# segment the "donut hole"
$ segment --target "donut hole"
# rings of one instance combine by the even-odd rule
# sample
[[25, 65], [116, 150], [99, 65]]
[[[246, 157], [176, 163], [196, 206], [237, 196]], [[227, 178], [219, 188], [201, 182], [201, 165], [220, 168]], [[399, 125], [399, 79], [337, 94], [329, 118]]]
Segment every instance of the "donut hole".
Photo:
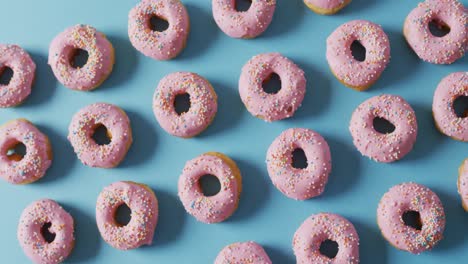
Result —
[[174, 108], [175, 110], [178, 115], [182, 115], [184, 113], [188, 112], [191, 106], [190, 94], [186, 93], [180, 93], [182, 94], [177, 94], [174, 99]]
[[453, 102], [453, 109], [457, 117], [462, 118], [468, 117], [468, 96], [458, 96]]
[[338, 253], [339, 247], [338, 243], [335, 241], [327, 239], [328, 240], [324, 240], [320, 245], [319, 252], [323, 255], [331, 259], [335, 258]]
[[271, 73], [271, 74], [266, 77], [268, 78], [265, 78], [262, 84], [263, 91], [269, 94], [277, 94], [281, 89], [281, 80], [279, 75], [275, 73]]
[[252, 0], [236, 0], [235, 3], [235, 10], [239, 12], [244, 12], [249, 10], [252, 4]]
[[13, 71], [10, 67], [6, 66], [2, 68], [0, 68], [0, 85], [8, 85], [13, 77], [14, 72]]
[[55, 240], [56, 234], [50, 231], [50, 227], [53, 225], [49, 222], [43, 224], [40, 231], [42, 236], [46, 242], [50, 244], [51, 243]]
[[159, 32], [163, 32], [167, 30], [169, 27], [169, 22], [164, 18], [157, 15], [152, 15], [149, 20], [149, 25], [151, 30]]
[[209, 196], [214, 196], [220, 192], [221, 188], [221, 184], [219, 180], [216, 176], [209, 174], [207, 174], [202, 176], [199, 180], [199, 186], [204, 196], [211, 197]]
[[450, 33], [451, 29], [450, 28], [446, 23], [439, 19], [433, 19], [428, 23], [429, 30], [433, 36], [438, 37], [443, 37]]
[[375, 117], [373, 120], [373, 126], [375, 130], [379, 133], [384, 134], [389, 134], [395, 131], [395, 127], [391, 122], [384, 118], [379, 117]]
[[104, 125], [100, 123], [94, 127], [93, 135], [92, 133], [92, 138], [95, 142], [97, 144], [101, 146], [103, 145], [107, 145], [111, 143], [112, 138], [111, 134], [105, 125]]
[[8, 147], [6, 151], [7, 158], [13, 161], [21, 161], [27, 153], [26, 146], [21, 142], [16, 141]]
[[292, 167], [298, 169], [304, 169], [308, 167], [308, 163], [307, 158], [303, 149], [301, 148], [297, 148], [293, 150], [292, 155]]
[[74, 68], [78, 69], [84, 67], [87, 63], [89, 56], [88, 52], [87, 51], [83, 49], [77, 48], [72, 51], [70, 61], [70, 65]]
[[128, 205], [125, 202], [117, 207], [114, 217], [117, 224], [122, 227], [128, 225], [128, 224], [131, 220], [131, 216], [132, 212]]
[[404, 212], [402, 216], [402, 219], [405, 225], [415, 229], [417, 230], [421, 230], [422, 228], [422, 223], [420, 215], [420, 213], [416, 211], [410, 210], [405, 212]]
[[350, 47], [353, 58], [358, 61], [361, 62], [365, 61], [366, 57], [366, 49], [361, 43], [359, 40], [354, 40], [351, 45], [351, 47]]

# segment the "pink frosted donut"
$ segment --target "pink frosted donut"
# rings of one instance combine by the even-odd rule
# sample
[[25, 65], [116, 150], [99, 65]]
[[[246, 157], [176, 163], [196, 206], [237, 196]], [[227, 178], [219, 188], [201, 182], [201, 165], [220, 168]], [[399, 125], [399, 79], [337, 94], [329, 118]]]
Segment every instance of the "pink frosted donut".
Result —
[[[57, 202], [47, 199], [43, 199], [34, 202], [24, 209], [20, 218], [17, 233], [17, 237], [24, 252], [34, 263], [41, 264], [53, 264], [62, 263], [70, 254], [74, 246], [75, 241], [74, 234], [74, 221], [71, 215], [64, 210]], [[51, 235], [48, 237], [44, 236], [45, 229]]]
[[319, 14], [325, 15], [329, 15], [337, 13], [339, 11], [346, 6], [352, 1], [350, 0], [304, 0], [304, 3], [313, 11]]
[[[239, 90], [241, 98], [248, 111], [253, 115], [268, 122], [275, 121], [291, 117], [300, 106], [304, 98], [306, 90], [306, 81], [304, 71], [290, 60], [279, 53], [267, 53], [254, 56], [243, 67], [239, 82]], [[281, 88], [277, 93], [273, 94], [266, 93], [262, 86], [264, 81], [268, 80], [273, 74], [277, 74], [281, 80]]]
[[270, 259], [265, 251], [262, 246], [252, 241], [246, 242], [239, 242], [231, 244], [223, 248], [220, 252], [215, 260], [214, 264], [270, 264], [272, 263]]
[[[153, 191], [147, 186], [143, 184], [127, 181], [116, 182], [104, 188], [98, 197], [96, 207], [96, 220], [100, 234], [105, 241], [113, 247], [122, 250], [134, 249], [146, 244], [151, 246], [158, 218], [158, 201]], [[128, 224], [123, 226], [116, 221], [115, 216], [118, 208], [125, 203], [131, 210], [131, 218]]]
[[[71, 89], [85, 91], [92, 90], [98, 87], [101, 83], [105, 81], [112, 71], [114, 62], [114, 50], [112, 45], [107, 39], [105, 35], [89, 25], [83, 25], [79, 24], [68, 28], [54, 38], [50, 45], [48, 62], [59, 82]], [[79, 50], [83, 50], [88, 53], [88, 57], [87, 61], [83, 67], [73, 68], [72, 61]]]
[[[186, 138], [194, 137], [206, 129], [212, 123], [217, 111], [217, 96], [211, 84], [204, 78], [194, 73], [186, 72], [175, 72], [164, 77], [159, 83], [153, 97], [153, 108], [154, 114], [161, 127], [170, 134], [176, 136]], [[175, 98], [180, 95], [189, 95], [190, 107], [187, 112], [177, 113], [175, 109]]]
[[30, 95], [35, 76], [36, 65], [27, 52], [20, 47], [16, 45], [0, 44], [0, 76], [6, 68], [10, 68], [13, 72], [12, 78], [7, 85], [0, 84], [0, 107], [12, 107], [20, 104]]
[[256, 0], [252, 1], [251, 5], [247, 11], [236, 11], [236, 0], [212, 0], [212, 10], [214, 18], [219, 28], [227, 35], [233, 38], [242, 38], [247, 39], [256, 37], [263, 33], [267, 29], [271, 22], [276, 8], [276, 0]]
[[[311, 216], [304, 221], [294, 234], [293, 243], [293, 249], [298, 264], [307, 264], [311, 263], [318, 264], [355, 264], [359, 263], [359, 237], [352, 223], [337, 214], [325, 213], [320, 213]], [[338, 250], [337, 255], [332, 259], [320, 253], [320, 248], [321, 244], [327, 240], [335, 241], [338, 245]]]
[[438, 86], [434, 94], [432, 110], [436, 126], [442, 133], [457, 140], [468, 142], [468, 120], [464, 117], [458, 117], [454, 110], [453, 103], [459, 97], [464, 96], [468, 96], [468, 72], [457, 72], [449, 75], [442, 80]]
[[[404, 28], [404, 34], [408, 43], [414, 51], [422, 60], [436, 64], [450, 64], [463, 57], [468, 47], [468, 15], [467, 10], [462, 3], [456, 0], [428, 0], [419, 3], [417, 7], [410, 12], [405, 21]], [[429, 29], [429, 22], [434, 22], [439, 28], [447, 27], [451, 30], [447, 35], [440, 37], [434, 36]]]
[[[50, 166], [52, 162], [52, 149], [48, 137], [44, 134], [26, 119], [17, 119], [8, 122], [0, 127], [0, 174], [3, 179], [12, 184], [27, 184], [38, 180], [43, 177]], [[10, 150], [15, 148], [19, 144], [23, 144], [26, 148], [26, 152], [24, 156], [14, 153], [10, 154]]]
[[[367, 89], [378, 80], [380, 76], [385, 69], [390, 60], [390, 45], [388, 37], [380, 26], [369, 21], [361, 20], [355, 20], [344, 24], [337, 28], [327, 39], [327, 49], [326, 56], [332, 72], [340, 82], [349, 87], [361, 91]], [[359, 61], [354, 58], [351, 49], [351, 45], [357, 40], [366, 50], [365, 61]]]
[[[97, 103], [86, 106], [74, 115], [70, 124], [68, 138], [72, 145], [76, 154], [83, 164], [91, 167], [110, 168], [117, 166], [124, 158], [132, 143], [132, 132], [129, 119], [125, 112], [120, 108], [114, 105], [105, 103]], [[99, 145], [92, 137], [96, 129], [103, 125], [107, 131], [107, 135], [110, 140], [110, 144]]]
[[[179, 0], [143, 0], [129, 12], [128, 28], [128, 32], [131, 43], [135, 48], [146, 56], [150, 57], [157, 60], [168, 60], [174, 58], [184, 49], [190, 29], [189, 17], [185, 7]], [[152, 18], [157, 18], [162, 19], [168, 22], [168, 28], [161, 32], [153, 29], [150, 22]]]
[[[362, 155], [366, 156], [378, 162], [388, 163], [396, 161], [402, 158], [411, 151], [416, 140], [418, 130], [415, 112], [407, 102], [402, 97], [394, 95], [383, 94], [369, 99], [360, 104], [353, 113], [351, 119], [349, 129], [353, 138], [353, 143]], [[372, 123], [377, 118], [385, 119], [396, 127], [393, 132], [385, 134], [377, 131]]]
[[[431, 249], [443, 238], [443, 234], [445, 227], [445, 216], [444, 209], [440, 200], [437, 195], [428, 188], [422, 185], [414, 183], [403, 183], [393, 187], [382, 197], [377, 210], [377, 220], [383, 236], [396, 248], [407, 251], [414, 254], [418, 254], [424, 251]], [[403, 218], [403, 214], [410, 211], [419, 212], [421, 225], [421, 230], [405, 225]]]
[[459, 169], [459, 175], [457, 185], [458, 191], [461, 197], [462, 201], [462, 205], [464, 209], [468, 212], [468, 163], [468, 159], [465, 159]]
[[[266, 161], [267, 162], [268, 172], [273, 183], [283, 194], [290, 198], [298, 200], [305, 200], [319, 195], [324, 191], [331, 168], [331, 156], [329, 147], [324, 138], [313, 130], [300, 128], [292, 128], [283, 132], [276, 138], [268, 149]], [[303, 150], [307, 160], [307, 167], [303, 169], [293, 167], [292, 153], [298, 149]]]
[[[232, 215], [237, 208], [242, 187], [240, 171], [234, 161], [225, 155], [217, 152], [208, 152], [193, 159], [187, 162], [179, 179], [178, 186], [178, 195], [186, 211], [200, 221], [204, 223], [216, 223], [224, 221]], [[205, 175], [212, 175], [218, 178], [222, 189], [214, 196], [205, 196], [200, 185], [200, 179]]]

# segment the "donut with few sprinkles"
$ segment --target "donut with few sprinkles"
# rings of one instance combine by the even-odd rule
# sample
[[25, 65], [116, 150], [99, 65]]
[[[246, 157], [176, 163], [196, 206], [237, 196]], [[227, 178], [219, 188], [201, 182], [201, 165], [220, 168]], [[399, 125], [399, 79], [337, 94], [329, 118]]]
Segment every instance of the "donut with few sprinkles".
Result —
[[345, 7], [352, 1], [350, 0], [304, 0], [304, 3], [313, 11], [318, 14], [325, 15], [330, 15], [334, 14], [338, 12]]
[[245, 242], [239, 242], [231, 244], [223, 248], [218, 255], [215, 260], [214, 264], [225, 264], [229, 263], [238, 264], [270, 264], [272, 263], [269, 257], [265, 251], [262, 246], [252, 241]]

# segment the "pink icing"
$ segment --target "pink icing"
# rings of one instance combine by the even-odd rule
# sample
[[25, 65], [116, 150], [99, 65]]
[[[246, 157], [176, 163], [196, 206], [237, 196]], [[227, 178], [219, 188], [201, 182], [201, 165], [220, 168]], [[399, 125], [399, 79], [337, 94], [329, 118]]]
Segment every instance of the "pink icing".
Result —
[[[114, 62], [114, 50], [111, 43], [107, 39], [103, 33], [99, 32], [91, 26], [79, 24], [68, 28], [54, 38], [50, 45], [49, 52], [49, 63], [57, 79], [65, 86], [71, 89], [85, 91], [95, 89], [109, 76], [112, 71]], [[88, 59], [85, 65], [80, 68], [73, 68], [70, 62], [77, 49], [82, 49], [88, 52]]]
[[220, 252], [215, 260], [214, 264], [270, 264], [272, 263], [270, 259], [265, 251], [262, 246], [252, 241], [246, 242], [239, 242], [231, 244], [223, 248]]
[[[312, 130], [300, 128], [292, 128], [283, 132], [276, 138], [268, 149], [266, 161], [270, 177], [274, 185], [284, 194], [288, 197], [299, 200], [305, 200], [319, 195], [324, 191], [331, 168], [331, 156], [329, 146], [323, 137], [319, 134]], [[303, 150], [307, 159], [307, 167], [303, 169], [292, 167], [292, 152], [298, 148]]]
[[[97, 103], [86, 106], [74, 115], [70, 124], [68, 138], [72, 145], [76, 154], [83, 164], [93, 167], [110, 168], [117, 166], [124, 158], [132, 142], [132, 131], [130, 125], [130, 120], [124, 111], [115, 105], [104, 103]], [[104, 125], [107, 129], [111, 136], [111, 142], [106, 145], [98, 145], [92, 137], [95, 130], [98, 125]]]
[[212, 10], [214, 18], [219, 28], [227, 35], [233, 38], [254, 38], [262, 34], [267, 29], [271, 22], [276, 8], [276, 0], [253, 0], [251, 6], [247, 11], [236, 11], [236, 0], [212, 0]]
[[[241, 190], [240, 177], [227, 162], [218, 156], [207, 153], [199, 156], [187, 162], [179, 179], [178, 186], [178, 193], [181, 200], [186, 211], [193, 216], [199, 221], [206, 223], [216, 223], [224, 221], [232, 215], [237, 208]], [[201, 177], [208, 174], [215, 176], [219, 179], [221, 186], [220, 192], [213, 196], [205, 196], [200, 188], [199, 181]]]
[[[17, 236], [21, 246], [26, 254], [34, 263], [41, 264], [53, 264], [62, 263], [68, 257], [72, 250], [74, 245], [74, 221], [71, 215], [64, 210], [57, 202], [47, 199], [43, 199], [34, 202], [24, 209], [19, 222]], [[44, 225], [50, 223], [49, 232], [56, 235], [52, 243], [48, 243], [42, 235], [41, 230]]]
[[[463, 57], [468, 47], [468, 15], [467, 10], [462, 3], [456, 0], [428, 0], [419, 3], [417, 7], [410, 12], [405, 21], [404, 28], [404, 33], [407, 41], [416, 54], [423, 60], [431, 63], [440, 64], [450, 64]], [[442, 37], [437, 37], [432, 34], [429, 29], [429, 23], [434, 20], [440, 22], [439, 25], [446, 25], [450, 28], [450, 32], [446, 35]]]
[[[325, 213], [320, 213], [311, 216], [303, 222], [294, 235], [293, 242], [293, 249], [298, 264], [307, 264], [311, 263], [318, 264], [355, 264], [359, 263], [359, 237], [352, 223], [337, 214]], [[335, 241], [338, 245], [338, 254], [332, 259], [320, 253], [320, 245], [326, 240], [330, 240]]]
[[[373, 97], [360, 104], [353, 113], [351, 119], [349, 129], [353, 138], [353, 142], [356, 147], [361, 153], [361, 154], [377, 161], [386, 163], [393, 162], [402, 158], [411, 151], [416, 140], [418, 127], [415, 113], [411, 107], [401, 96], [385, 94]], [[377, 132], [373, 125], [373, 120], [378, 117], [385, 119], [394, 125], [396, 129], [391, 133], [385, 134]]]
[[[248, 111], [253, 115], [269, 122], [283, 119], [291, 117], [300, 106], [304, 98], [306, 90], [306, 81], [304, 71], [290, 60], [279, 53], [267, 53], [254, 56], [243, 67], [239, 82], [239, 90], [241, 98]], [[272, 73], [278, 74], [281, 80], [281, 89], [275, 94], [269, 94], [264, 91], [262, 85], [263, 81], [270, 77]]]
[[[145, 0], [140, 2], [137, 6], [130, 11], [128, 25], [128, 32], [132, 45], [143, 54], [157, 60], [168, 60], [177, 56], [185, 46], [189, 31], [190, 26], [188, 14], [183, 4], [178, 0]], [[154, 15], [167, 21], [169, 26], [165, 31], [159, 32], [151, 29], [150, 24], [150, 20]]]
[[[380, 26], [369, 21], [361, 20], [355, 20], [344, 24], [337, 28], [327, 39], [327, 49], [326, 56], [330, 67], [335, 76], [343, 83], [349, 87], [357, 89], [365, 89], [377, 81], [389, 62], [390, 60], [390, 45], [388, 37]], [[364, 61], [359, 61], [354, 58], [350, 46], [355, 41], [359, 41], [366, 50], [366, 56]]]
[[6, 66], [12, 69], [13, 75], [8, 85], [0, 85], [0, 107], [12, 107], [21, 104], [30, 94], [35, 75], [36, 65], [27, 52], [20, 47], [16, 45], [0, 44], [0, 75], [4, 70]]
[[[48, 138], [32, 124], [25, 119], [15, 119], [17, 120], [10, 121], [0, 127], [0, 174], [3, 179], [13, 184], [24, 184], [36, 181], [44, 176], [47, 170], [50, 166], [52, 162], [52, 152]], [[26, 154], [19, 160], [13, 159], [7, 155], [7, 151], [19, 143], [23, 143], [26, 148]]]
[[[428, 188], [422, 185], [414, 183], [403, 183], [393, 187], [382, 197], [377, 210], [377, 221], [383, 235], [391, 244], [399, 249], [411, 252], [417, 254], [430, 249], [438, 243], [442, 239], [445, 226], [445, 216], [443, 207], [441, 202], [437, 195]], [[403, 222], [402, 215], [408, 211], [415, 211], [419, 213], [422, 225], [422, 229], [418, 230], [407, 225]]]
[[338, 8], [343, 7], [348, 3], [352, 1], [350, 0], [304, 0], [304, 1], [306, 4], [315, 6], [322, 9], [333, 10]]
[[468, 163], [468, 159], [465, 159], [459, 169], [459, 176], [457, 185], [459, 194], [460, 194], [462, 202], [463, 208], [464, 206], [465, 211], [468, 211]]
[[[151, 189], [145, 185], [126, 181], [116, 182], [104, 188], [98, 197], [96, 207], [96, 221], [101, 235], [104, 240], [113, 247], [122, 250], [127, 250], [137, 248], [143, 245], [151, 245], [158, 218], [158, 201], [155, 195]], [[131, 220], [127, 225], [122, 226], [116, 222], [115, 215], [118, 207], [125, 203], [131, 210]]]
[[[153, 110], [156, 118], [163, 129], [172, 135], [186, 138], [196, 136], [204, 130], [210, 125], [216, 114], [217, 110], [217, 96], [210, 83], [202, 77], [194, 73], [186, 72], [177, 72], [165, 76], [159, 83], [153, 97]], [[190, 110], [179, 115], [175, 110], [174, 101], [176, 96], [185, 93], [190, 94]]]
[[456, 99], [461, 96], [468, 96], [468, 72], [457, 72], [449, 75], [442, 80], [435, 91], [433, 101], [433, 115], [438, 129], [444, 134], [457, 140], [468, 141], [468, 119], [463, 117], [458, 117], [454, 111], [453, 104]]

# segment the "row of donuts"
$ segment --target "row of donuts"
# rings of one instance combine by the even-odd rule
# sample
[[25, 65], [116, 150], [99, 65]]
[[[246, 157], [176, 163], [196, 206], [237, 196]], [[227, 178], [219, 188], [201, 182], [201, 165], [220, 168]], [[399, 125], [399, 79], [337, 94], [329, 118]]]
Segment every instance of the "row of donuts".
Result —
[[[380, 26], [369, 21], [356, 20], [341, 25], [328, 37], [326, 56], [332, 72], [344, 85], [360, 91], [367, 89], [378, 80], [390, 60], [390, 45], [388, 37]], [[411, 12], [405, 21], [404, 34], [409, 44], [420, 58], [431, 63], [449, 64], [464, 56], [468, 46], [468, 14], [463, 5], [457, 0], [426, 0]], [[113, 46], [103, 33], [88, 25], [77, 25], [68, 28], [54, 38], [50, 45], [48, 61], [57, 79], [65, 86], [75, 90], [88, 91], [96, 88], [108, 78], [112, 71], [115, 59]], [[134, 47], [146, 55], [156, 59], [170, 59], [177, 55], [185, 45], [189, 28], [188, 16], [184, 6], [179, 0], [146, 0], [141, 2], [129, 13], [129, 38]], [[272, 18], [272, 13], [276, 4], [275, 0], [262, 0], [253, 2], [249, 10], [242, 12], [235, 11], [234, 1], [213, 0], [213, 11], [215, 19], [219, 26], [231, 36], [251, 38], [265, 30]], [[0, 45], [0, 75], [8, 66], [13, 72], [13, 76], [7, 85], [2, 85], [2, 95], [0, 99], [0, 107], [12, 107], [20, 104], [29, 96], [34, 79], [36, 65], [26, 51], [15, 45]], [[170, 26], [162, 32], [151, 29], [151, 17], [166, 18]], [[441, 27], [450, 27], [450, 32], [442, 37], [436, 37], [430, 32], [428, 24], [435, 21]], [[353, 56], [350, 46], [357, 41], [367, 50], [363, 61], [358, 60]], [[74, 64], [74, 59], [80, 51], [85, 51], [88, 55], [86, 63], [80, 67]], [[251, 73], [265, 80], [271, 75], [272, 71], [257, 71]], [[258, 58], [258, 61], [276, 63], [276, 59]], [[278, 62], [277, 70], [282, 70], [289, 63]], [[289, 76], [279, 76], [286, 84]], [[310, 0], [309, 5], [317, 1], [330, 7], [322, 1]], [[344, 5], [348, 1], [333, 1]], [[296, 71], [295, 75], [302, 75]]]
[[[410, 182], [397, 185], [384, 194], [377, 207], [377, 222], [384, 238], [396, 248], [416, 254], [432, 249], [443, 237], [446, 220], [443, 206], [438, 196], [428, 188], [422, 185]], [[159, 216], [157, 195], [145, 184], [128, 181], [119, 181], [105, 187], [99, 195], [96, 204], [96, 222], [102, 239], [118, 250], [130, 250], [152, 243]], [[179, 181], [179, 196], [186, 210], [199, 221], [206, 223], [220, 222], [228, 218], [235, 211], [241, 188], [241, 175], [235, 163], [224, 154], [214, 152], [204, 154], [187, 163]], [[74, 218], [52, 199], [41, 199], [32, 203], [24, 209], [19, 221], [17, 235], [20, 244], [24, 252], [34, 263], [45, 264], [54, 264], [63, 262], [74, 249]], [[359, 236], [352, 223], [340, 215], [329, 213], [313, 214], [303, 222], [294, 234], [292, 245], [298, 263], [359, 263]], [[247, 258], [252, 263], [272, 263], [267, 254], [259, 244], [250, 241], [231, 244], [222, 249], [214, 263], [242, 263]], [[209, 197], [204, 195], [197, 180], [206, 172], [215, 172], [221, 183], [220, 194]], [[131, 217], [128, 223], [122, 224], [116, 217], [117, 208], [125, 204], [131, 209]], [[334, 241], [339, 249], [335, 256], [330, 257], [321, 251], [321, 244], [326, 240]], [[419, 215], [420, 226], [409, 226], [403, 219], [407, 212], [415, 212]], [[462, 169], [460, 176], [464, 182], [468, 182], [468, 170]], [[468, 201], [465, 189], [465, 206]], [[187, 185], [192, 188], [188, 193]]]

